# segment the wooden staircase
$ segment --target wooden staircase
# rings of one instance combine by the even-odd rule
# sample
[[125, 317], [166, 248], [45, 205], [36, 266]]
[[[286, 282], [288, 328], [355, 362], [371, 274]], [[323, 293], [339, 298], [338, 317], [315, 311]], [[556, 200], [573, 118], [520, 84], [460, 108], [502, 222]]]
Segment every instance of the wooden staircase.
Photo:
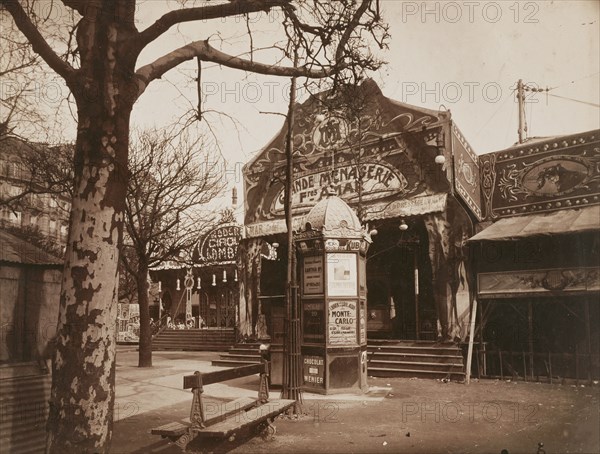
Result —
[[450, 379], [464, 381], [465, 371], [461, 350], [459, 346], [453, 343], [441, 343], [429, 341], [372, 340], [368, 339], [368, 375], [378, 377], [406, 377]]
[[31, 364], [30, 371], [21, 370], [12, 377], [6, 377], [6, 366], [1, 367], [5, 370], [0, 374], [4, 376], [0, 380], [0, 451], [4, 453], [20, 454], [31, 453], [44, 453], [46, 441], [46, 422], [48, 414], [48, 401], [50, 397], [51, 376], [48, 371], [41, 371], [37, 365]]
[[153, 350], [201, 351], [226, 351], [235, 341], [235, 333], [233, 329], [186, 329], [182, 330], [174, 329], [165, 329], [157, 334], [153, 339], [152, 344]]
[[236, 367], [260, 363], [260, 358], [259, 349], [260, 343], [239, 343], [229, 348], [228, 352], [220, 354], [220, 358], [217, 360], [213, 360], [211, 364], [215, 366], [228, 367]]

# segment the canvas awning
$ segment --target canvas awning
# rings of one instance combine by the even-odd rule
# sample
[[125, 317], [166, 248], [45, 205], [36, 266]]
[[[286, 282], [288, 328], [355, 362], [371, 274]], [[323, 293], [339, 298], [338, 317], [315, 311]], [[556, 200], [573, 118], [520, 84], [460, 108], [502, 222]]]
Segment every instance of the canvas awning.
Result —
[[566, 209], [548, 213], [527, 215], [504, 218], [496, 222], [489, 227], [472, 237], [467, 241], [487, 241], [516, 239], [533, 236], [577, 233], [600, 230], [600, 204], [576, 209]]

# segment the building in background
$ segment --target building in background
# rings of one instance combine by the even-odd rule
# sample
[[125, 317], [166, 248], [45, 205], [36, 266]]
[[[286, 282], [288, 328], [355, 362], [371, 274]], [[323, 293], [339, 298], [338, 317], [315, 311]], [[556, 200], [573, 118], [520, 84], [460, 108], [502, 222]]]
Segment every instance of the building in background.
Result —
[[[0, 140], [0, 220], [0, 226], [4, 229], [27, 231], [34, 230], [50, 241], [65, 246], [67, 239], [70, 208], [70, 197], [68, 192], [64, 190], [69, 181], [70, 169], [60, 167], [60, 157], [67, 155], [63, 146], [53, 147], [43, 144], [26, 142], [16, 137], [5, 137]], [[52, 182], [51, 188], [48, 182]]]

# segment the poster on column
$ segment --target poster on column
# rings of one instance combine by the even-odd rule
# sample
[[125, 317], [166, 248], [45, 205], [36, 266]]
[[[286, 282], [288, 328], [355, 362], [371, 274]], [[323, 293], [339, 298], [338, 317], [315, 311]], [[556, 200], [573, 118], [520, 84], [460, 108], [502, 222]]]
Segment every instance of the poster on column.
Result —
[[357, 296], [357, 258], [355, 253], [327, 253], [327, 287], [329, 296]]
[[352, 301], [329, 301], [328, 308], [328, 335], [329, 345], [334, 346], [352, 346], [356, 345], [357, 337], [357, 323], [356, 319], [357, 313], [357, 303]]
[[303, 267], [303, 290], [304, 294], [323, 294], [323, 261], [322, 256], [308, 256], [304, 258]]

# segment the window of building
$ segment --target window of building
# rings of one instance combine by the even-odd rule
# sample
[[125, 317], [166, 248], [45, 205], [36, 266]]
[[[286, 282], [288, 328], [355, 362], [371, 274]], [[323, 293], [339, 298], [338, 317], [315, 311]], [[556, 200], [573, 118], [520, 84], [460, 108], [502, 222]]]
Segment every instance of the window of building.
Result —
[[49, 229], [50, 233], [55, 233], [57, 228], [57, 224], [56, 220], [52, 219], [49, 222]]
[[30, 218], [30, 224], [34, 226], [37, 225], [38, 221], [38, 217], [35, 215], [31, 215]]

